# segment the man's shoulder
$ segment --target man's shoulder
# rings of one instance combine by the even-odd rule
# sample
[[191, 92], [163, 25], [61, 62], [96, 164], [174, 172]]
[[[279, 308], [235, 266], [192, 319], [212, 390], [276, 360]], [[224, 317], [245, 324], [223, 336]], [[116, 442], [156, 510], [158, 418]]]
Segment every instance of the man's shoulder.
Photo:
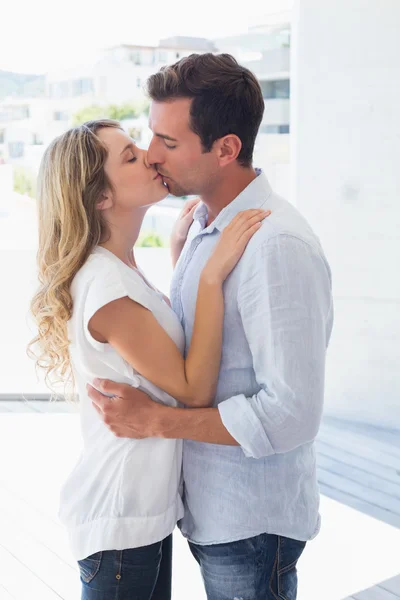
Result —
[[249, 242], [248, 249], [250, 252], [255, 251], [262, 246], [273, 245], [305, 243], [314, 247], [320, 249], [320, 243], [319, 239], [306, 219], [294, 205], [277, 194], [272, 192], [265, 204], [264, 208], [271, 210], [271, 214], [264, 221], [262, 226]]

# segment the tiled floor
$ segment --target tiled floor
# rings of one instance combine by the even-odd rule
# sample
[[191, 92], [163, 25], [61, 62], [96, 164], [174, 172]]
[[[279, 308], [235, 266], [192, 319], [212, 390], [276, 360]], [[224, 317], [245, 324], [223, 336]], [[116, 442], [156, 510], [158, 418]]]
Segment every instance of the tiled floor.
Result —
[[[321, 428], [317, 444], [318, 452], [318, 475], [321, 492], [327, 496], [391, 526], [400, 529], [400, 432], [387, 430], [326, 418]], [[397, 551], [399, 575], [380, 582], [376, 586], [347, 597], [360, 600], [394, 600], [400, 597], [400, 545]], [[382, 554], [390, 550], [382, 548]], [[369, 543], [375, 544], [372, 538]]]
[[[361, 600], [395, 600], [400, 598], [400, 434], [325, 418], [318, 441], [322, 526], [321, 533], [307, 548], [299, 564], [299, 600], [342, 600], [346, 598]], [[70, 554], [64, 531], [57, 519], [58, 490], [66, 474], [74, 464], [80, 450], [79, 419], [73, 409], [64, 403], [51, 403], [40, 401], [25, 402], [0, 400], [0, 599], [29, 600], [77, 600], [79, 596], [79, 581], [76, 566]], [[175, 537], [174, 600], [204, 600], [205, 596], [197, 567], [179, 533]]]

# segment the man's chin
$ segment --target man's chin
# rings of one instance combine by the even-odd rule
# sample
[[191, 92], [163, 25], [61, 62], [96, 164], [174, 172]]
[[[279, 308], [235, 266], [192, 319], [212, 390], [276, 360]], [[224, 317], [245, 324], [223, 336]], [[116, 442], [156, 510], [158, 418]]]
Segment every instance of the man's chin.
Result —
[[178, 186], [176, 186], [172, 183], [173, 184], [167, 184], [168, 193], [176, 197], [180, 197], [188, 195], [187, 192]]
[[178, 185], [171, 179], [169, 177], [161, 175], [163, 178], [163, 183], [166, 188], [168, 191], [168, 193], [176, 197], [180, 197], [189, 195], [189, 193]]

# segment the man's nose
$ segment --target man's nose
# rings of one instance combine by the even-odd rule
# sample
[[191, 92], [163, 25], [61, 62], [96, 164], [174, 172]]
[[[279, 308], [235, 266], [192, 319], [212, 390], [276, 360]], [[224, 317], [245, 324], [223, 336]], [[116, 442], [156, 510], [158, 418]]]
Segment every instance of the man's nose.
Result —
[[156, 147], [154, 143], [154, 138], [150, 143], [147, 153], [147, 160], [150, 166], [152, 166], [162, 162], [160, 159], [161, 158], [158, 154], [157, 156]]

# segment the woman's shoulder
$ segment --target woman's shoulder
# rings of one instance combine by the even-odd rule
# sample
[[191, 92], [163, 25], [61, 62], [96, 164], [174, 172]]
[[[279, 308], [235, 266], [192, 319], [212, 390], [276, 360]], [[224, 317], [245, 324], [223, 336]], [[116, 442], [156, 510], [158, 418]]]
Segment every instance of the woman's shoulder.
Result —
[[71, 293], [73, 300], [77, 302], [78, 298], [83, 299], [93, 295], [98, 296], [103, 294], [103, 290], [110, 288], [125, 288], [127, 284], [123, 275], [120, 271], [119, 266], [109, 257], [94, 251], [89, 256], [85, 262], [80, 268], [74, 277], [71, 284]]
[[120, 297], [125, 295], [144, 304], [145, 306], [152, 305], [151, 291], [140, 275], [130, 268], [117, 257], [110, 252], [104, 249], [97, 247], [91, 254], [76, 275], [72, 284], [71, 289], [73, 297], [85, 297], [87, 302], [94, 297], [97, 303], [102, 297], [107, 298], [115, 295]]
[[102, 280], [109, 277], [113, 273], [118, 274], [118, 268], [108, 256], [93, 251], [86, 260], [75, 275], [73, 282], [74, 285], [85, 285], [88, 281]]

